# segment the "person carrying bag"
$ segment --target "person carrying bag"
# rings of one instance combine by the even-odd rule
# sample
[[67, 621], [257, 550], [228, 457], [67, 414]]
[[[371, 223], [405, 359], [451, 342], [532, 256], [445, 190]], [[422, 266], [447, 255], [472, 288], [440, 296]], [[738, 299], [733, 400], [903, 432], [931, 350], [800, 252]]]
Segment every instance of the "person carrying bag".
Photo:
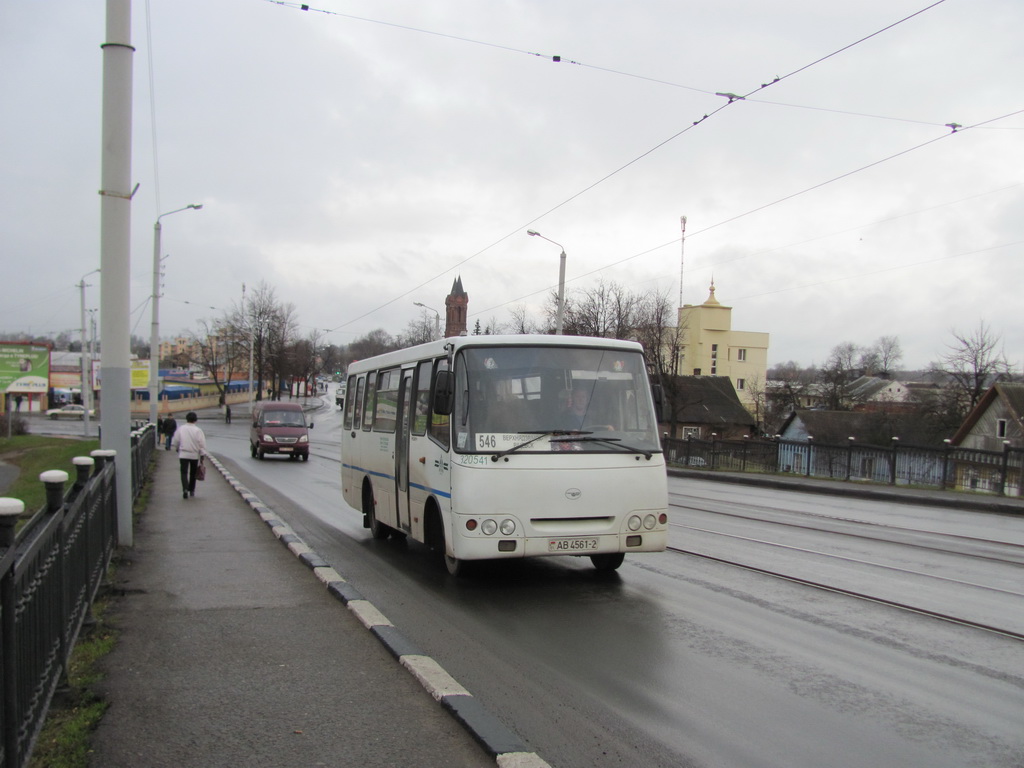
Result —
[[172, 439], [172, 446], [178, 454], [179, 458], [183, 499], [187, 499], [195, 494], [195, 485], [201, 466], [201, 459], [207, 454], [205, 436], [203, 432], [197, 425], [197, 413], [189, 412], [186, 417], [186, 423], [176, 431]]

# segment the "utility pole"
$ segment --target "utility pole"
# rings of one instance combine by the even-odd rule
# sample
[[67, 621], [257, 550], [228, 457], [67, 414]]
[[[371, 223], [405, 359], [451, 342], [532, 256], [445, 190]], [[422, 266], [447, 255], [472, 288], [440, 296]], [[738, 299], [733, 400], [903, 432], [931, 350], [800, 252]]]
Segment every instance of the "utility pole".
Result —
[[130, 386], [130, 217], [133, 192], [131, 181], [131, 140], [133, 47], [131, 43], [131, 0], [106, 0], [106, 42], [102, 43], [103, 61], [100, 252], [101, 256], [101, 359], [103, 383], [103, 405], [101, 411], [102, 448], [115, 451], [116, 473], [115, 494], [117, 503], [118, 543], [122, 546], [133, 546], [132, 516]]

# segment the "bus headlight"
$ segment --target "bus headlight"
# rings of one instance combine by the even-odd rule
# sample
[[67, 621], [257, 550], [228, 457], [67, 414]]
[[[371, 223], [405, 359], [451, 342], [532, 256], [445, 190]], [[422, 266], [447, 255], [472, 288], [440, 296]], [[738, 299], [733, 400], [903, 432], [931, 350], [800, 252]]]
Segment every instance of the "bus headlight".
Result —
[[648, 530], [653, 530], [657, 523], [657, 517], [653, 514], [648, 514], [644, 517], [643, 524], [644, 528]]
[[482, 522], [481, 529], [482, 533], [489, 536], [494, 534], [497, 530], [498, 527], [496, 522], [491, 519], [487, 519]]
[[639, 530], [642, 524], [641, 518], [637, 515], [631, 515], [628, 520], [628, 526], [629, 530], [634, 531]]
[[506, 518], [502, 521], [500, 526], [500, 530], [503, 535], [508, 536], [512, 535], [516, 530], [516, 524], [514, 520]]

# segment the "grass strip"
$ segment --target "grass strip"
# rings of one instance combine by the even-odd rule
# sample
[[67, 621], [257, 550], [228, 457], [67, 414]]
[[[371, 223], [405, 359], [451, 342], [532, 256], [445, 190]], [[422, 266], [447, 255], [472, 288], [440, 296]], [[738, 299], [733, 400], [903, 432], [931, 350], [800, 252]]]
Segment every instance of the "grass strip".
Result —
[[85, 440], [72, 438], [24, 435], [0, 439], [0, 460], [19, 468], [19, 474], [3, 495], [22, 500], [25, 504], [25, 516], [31, 516], [45, 504], [45, 487], [38, 477], [42, 472], [56, 469], [68, 472], [70, 477], [69, 482], [73, 482], [76, 474], [72, 459], [78, 456], [89, 456], [90, 452], [101, 447], [98, 439]]

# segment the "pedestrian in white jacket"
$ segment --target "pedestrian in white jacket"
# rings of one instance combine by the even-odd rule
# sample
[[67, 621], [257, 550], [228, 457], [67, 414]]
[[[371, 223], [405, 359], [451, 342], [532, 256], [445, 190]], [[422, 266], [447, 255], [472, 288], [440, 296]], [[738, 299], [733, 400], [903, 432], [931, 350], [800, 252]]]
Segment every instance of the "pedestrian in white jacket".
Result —
[[189, 412], [186, 417], [186, 424], [178, 428], [173, 436], [171, 446], [178, 454], [179, 458], [182, 490], [184, 500], [194, 495], [197, 475], [199, 464], [203, 457], [207, 455], [205, 435], [197, 425], [197, 416], [195, 412]]

